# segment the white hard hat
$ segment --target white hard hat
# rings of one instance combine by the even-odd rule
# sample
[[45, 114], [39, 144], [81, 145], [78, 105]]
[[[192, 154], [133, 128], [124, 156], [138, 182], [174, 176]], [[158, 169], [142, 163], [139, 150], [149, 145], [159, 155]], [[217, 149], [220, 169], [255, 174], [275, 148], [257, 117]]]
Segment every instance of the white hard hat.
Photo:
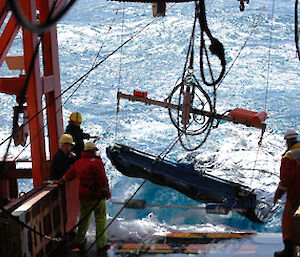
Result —
[[298, 133], [294, 130], [296, 129], [290, 128], [292, 129], [287, 129], [287, 131], [285, 133], [284, 138], [287, 140], [293, 139], [297, 139], [298, 135]]

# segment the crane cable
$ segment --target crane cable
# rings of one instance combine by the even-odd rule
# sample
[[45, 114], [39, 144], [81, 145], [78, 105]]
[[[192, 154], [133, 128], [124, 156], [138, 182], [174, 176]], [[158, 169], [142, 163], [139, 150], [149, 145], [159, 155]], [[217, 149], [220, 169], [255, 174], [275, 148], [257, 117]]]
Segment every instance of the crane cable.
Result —
[[[96, 69], [108, 59], [124, 46], [127, 44], [136, 37], [142, 32], [159, 18], [160, 17], [156, 17], [148, 23], [145, 26], [135, 33], [128, 39], [121, 44], [121, 45], [111, 52], [105, 57], [91, 68], [84, 74], [74, 82], [60, 94], [54, 98], [54, 100], [45, 105], [41, 110], [25, 123], [24, 122], [24, 126], [26, 125], [35, 118], [42, 112], [50, 105], [52, 104], [59, 98], [76, 85], [81, 81], [87, 77], [90, 73]], [[12, 134], [0, 143], [0, 147], [2, 145], [15, 135], [13, 134]], [[168, 10], [174, 6], [174, 4], [168, 8]]]
[[[72, 95], [66, 100], [68, 101], [71, 97], [82, 84], [82, 82], [86, 79], [90, 72], [94, 70], [96, 68], [111, 56], [115, 53], [122, 47], [128, 43], [134, 38], [138, 35], [150, 25], [159, 18], [157, 17], [151, 21], [122, 44], [103, 59], [92, 67], [89, 71], [82, 76], [75, 82], [65, 90], [51, 102], [47, 104], [46, 105], [46, 106], [29, 120], [25, 123], [25, 125], [27, 124], [37, 116], [51, 104], [55, 101], [62, 95], [73, 87], [79, 82], [81, 81], [81, 82], [78, 86], [73, 92]], [[49, 240], [56, 241], [58, 242], [62, 240], [62, 238], [53, 238], [42, 234], [34, 229], [30, 227], [26, 224], [20, 221], [19, 220], [19, 224], [24, 227], [25, 227], [31, 231]], [[32, 138], [30, 142], [25, 146], [24, 147], [22, 151], [14, 158], [13, 162], [16, 162], [16, 160], [20, 155], [32, 142], [38, 136], [48, 123], [42, 127], [36, 136]], [[0, 207], [1, 210], [6, 213], [14, 219], [14, 217], [11, 213], [7, 211], [2, 207]], [[13, 138], [13, 133], [12, 135], [3, 141], [0, 145], [0, 146], [9, 139]], [[173, 148], [177, 141], [171, 146], [173, 147], [164, 155], [167, 155], [171, 149]], [[37, 56], [33, 56], [32, 61], [34, 64], [35, 57]], [[54, 116], [50, 118], [48, 122], [49, 122], [56, 116], [52, 115]], [[61, 109], [63, 105], [61, 105], [60, 109], [55, 113], [57, 113]], [[98, 54], [96, 58], [97, 59], [100, 53], [101, 52], [98, 52]], [[168, 8], [168, 9], [172, 8], [175, 4]], [[80, 224], [78, 224], [72, 229], [74, 229]], [[101, 47], [99, 51], [101, 51], [102, 47]], [[142, 187], [144, 183], [140, 186]], [[116, 15], [118, 12], [117, 10]], [[5, 163], [4, 160], [3, 163]], [[2, 168], [1, 171], [3, 171]], [[96, 60], [94, 62], [95, 63]]]
[[[28, 142], [16, 157], [15, 157], [13, 161], [16, 161], [17, 159], [25, 150], [39, 135], [43, 130], [55, 117], [55, 115], [51, 116], [53, 117], [50, 117], [46, 124], [42, 127], [36, 135], [31, 139], [29, 143]], [[77, 91], [83, 83], [87, 78], [87, 76], [83, 78], [71, 94], [72, 95], [69, 95], [65, 102], [59, 107], [55, 114], [57, 114], [62, 108], [71, 98]], [[105, 39], [102, 44], [93, 62], [92, 66], [93, 68], [95, 64], [106, 41], [107, 37], [109, 33], [112, 28], [113, 23], [114, 24], [116, 17], [115, 17], [112, 22], [112, 23], [109, 27], [108, 31], [107, 31]], [[116, 12], [116, 16], [118, 13], [118, 9]], [[30, 121], [29, 119], [28, 123]]]
[[[121, 91], [120, 90], [121, 81], [122, 75], [122, 62], [123, 52], [123, 48], [121, 48], [120, 51], [119, 69], [119, 74], [118, 83], [117, 92]], [[115, 130], [115, 140], [116, 142], [118, 137], [119, 123], [119, 98], [118, 100], [116, 113]], [[120, 42], [122, 46], [123, 41], [124, 31], [124, 12], [125, 14], [124, 1], [123, 3], [122, 21], [121, 33], [121, 37]]]
[[[16, 0], [7, 0], [7, 2], [11, 8], [13, 14], [21, 26], [29, 30], [30, 31], [41, 34], [47, 31], [65, 15], [75, 3], [78, 0], [71, 0], [64, 6], [62, 10], [60, 10], [58, 14], [54, 17], [50, 19], [47, 19], [44, 24], [34, 24], [28, 21], [25, 17], [23, 13], [22, 13]], [[54, 1], [57, 2], [57, 0]]]
[[[148, 180], [144, 179], [140, 186], [137, 189], [131, 196], [124, 204], [117, 213], [118, 214], [115, 214], [111, 221], [108, 223], [101, 233], [99, 233], [98, 237], [97, 235], [94, 241], [88, 248], [85, 252], [89, 252], [97, 241], [107, 230], [111, 225], [117, 218], [120, 214], [127, 206], [130, 202], [135, 196], [138, 192], [144, 185], [147, 181]], [[152, 173], [155, 169], [157, 169], [160, 164], [160, 162], [156, 165], [154, 165], [154, 164], [158, 162], [158, 161], [163, 161], [170, 152], [175, 146], [176, 144], [179, 140], [179, 136], [178, 136], [166, 147], [165, 148], [160, 154], [156, 156], [155, 160], [153, 162], [153, 168], [151, 170]], [[160, 156], [164, 155], [163, 156], [163, 157]]]
[[[268, 55], [267, 75], [266, 82], [265, 97], [264, 110], [266, 113], [267, 106], [268, 94], [269, 84], [270, 72], [271, 54], [272, 45], [273, 35], [274, 18], [275, 8], [275, 0], [273, 0], [272, 8], [271, 25], [269, 38]], [[260, 149], [260, 144], [256, 152], [256, 156], [254, 164], [253, 171], [250, 183], [250, 187], [252, 184], [254, 176], [254, 172], [256, 169], [257, 162], [258, 160], [258, 156]], [[260, 180], [262, 175], [262, 172], [259, 172], [259, 175], [258, 180]]]
[[[201, 34], [200, 55], [200, 71], [202, 79], [204, 83], [205, 84], [209, 86], [214, 86], [218, 84], [221, 80], [225, 73], [226, 68], [226, 64], [225, 53], [223, 45], [219, 40], [213, 37], [208, 27], [206, 18], [205, 1], [206, 0], [195, 0], [196, 8], [197, 13], [198, 11], [198, 18], [201, 30]], [[205, 33], [208, 37], [211, 43], [209, 49], [212, 55], [216, 55], [220, 61], [221, 63], [222, 68], [217, 79], [214, 79], [212, 72], [211, 67], [208, 56], [208, 53], [205, 44], [204, 35]], [[211, 76], [212, 82], [208, 82], [204, 73], [204, 64], [203, 59], [204, 51], [206, 56], [207, 62]]]
[[300, 58], [299, 41], [299, 37], [298, 20], [298, 0], [295, 0], [295, 15], [294, 13], [295, 19], [295, 38], [296, 52], [299, 60], [300, 62]]
[[[14, 220], [21, 226], [26, 228], [36, 234], [46, 239], [57, 242], [62, 241], [63, 238], [54, 238], [43, 234], [37, 231], [29, 226], [18, 219], [17, 219], [9, 212], [2, 207], [0, 207], [0, 208], [3, 212]], [[15, 162], [16, 160], [20, 155], [26, 148], [27, 146], [31, 144], [31, 143], [51, 121], [55, 116], [54, 114], [41, 129], [37, 135], [31, 139], [31, 142], [27, 144], [19, 154], [15, 157], [13, 161]], [[57, 114], [67, 102], [74, 94], [84, 81], [85, 80], [82, 80], [78, 87], [75, 89], [65, 102], [61, 106], [56, 112]], [[98, 52], [92, 65], [93, 66], [96, 62], [98, 58], [106, 40], [104, 40]], [[107, 31], [105, 39], [107, 38], [108, 34], [112, 28], [112, 26], [116, 19], [116, 15], [113, 20], [111, 25], [109, 27], [108, 31]], [[79, 225], [78, 223], [77, 225], [73, 227], [73, 230]], [[118, 10], [117, 9], [116, 14], [117, 15], [118, 14]], [[34, 61], [35, 57], [31, 59]], [[39, 40], [42, 41], [42, 40], [43, 39]]]
[[[6, 159], [8, 155], [12, 140], [13, 136], [17, 133], [19, 129], [15, 129], [16, 122], [18, 122], [19, 115], [19, 111], [22, 109], [23, 105], [26, 101], [26, 94], [30, 79], [32, 73], [35, 65], [36, 59], [39, 53], [39, 48], [44, 36], [44, 32], [40, 37], [38, 41], [36, 46], [35, 46], [29, 67], [22, 91], [21, 91], [19, 104], [17, 108], [17, 117], [14, 117], [14, 121], [12, 134], [9, 138], [9, 142], [6, 151], [4, 155], [2, 164], [0, 165], [1, 169], [0, 174], [4, 172], [6, 170], [5, 163]], [[46, 19], [46, 22], [51, 19], [51, 17], [55, 9], [58, 0], [55, 0], [53, 3], [48, 15]], [[1, 146], [6, 140], [4, 140], [0, 145]], [[29, 123], [29, 122], [30, 121], [26, 122]]]

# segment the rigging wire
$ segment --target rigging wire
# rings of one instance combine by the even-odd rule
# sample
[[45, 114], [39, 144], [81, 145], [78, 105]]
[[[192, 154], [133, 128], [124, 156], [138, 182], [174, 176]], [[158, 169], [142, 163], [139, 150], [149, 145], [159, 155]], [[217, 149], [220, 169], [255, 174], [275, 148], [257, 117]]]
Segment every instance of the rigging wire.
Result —
[[[63, 106], [73, 95], [82, 84], [85, 79], [86, 79], [88, 74], [97, 67], [101, 64], [116, 52], [123, 46], [129, 42], [135, 37], [139, 34], [151, 24], [159, 18], [157, 17], [147, 24], [130, 38], [127, 40], [116, 49], [95, 65], [85, 74], [79, 79], [64, 91], [57, 97], [53, 100], [56, 101], [63, 94], [73, 87], [74, 86], [80, 81], [82, 81], [81, 82], [73, 92], [72, 94], [63, 105], [61, 105], [59, 110], [56, 112], [60, 111], [60, 110]], [[25, 227], [37, 234], [50, 240], [59, 242], [63, 239], [61, 238], [53, 238], [44, 235], [20, 221], [19, 220], [21, 226]], [[54, 116], [50, 118], [47, 124], [42, 127], [36, 136], [31, 139], [30, 143], [28, 143], [18, 155], [14, 158], [13, 162], [16, 162], [16, 160], [20, 155], [31, 143], [37, 137], [38, 137], [41, 132], [45, 127], [55, 116]], [[42, 111], [46, 109], [48, 105], [52, 104], [52, 102], [47, 104], [44, 108], [26, 123], [25, 125], [30, 122], [33, 118], [40, 114]], [[103, 43], [100, 49], [94, 62], [94, 65], [99, 55], [104, 43]], [[4, 140], [0, 145], [0, 146], [9, 139], [13, 137], [13, 135], [11, 135], [8, 139]], [[145, 180], [140, 187], [140, 188], [145, 184], [146, 180]], [[0, 208], [3, 212], [7, 211], [1, 207]], [[35, 56], [33, 56], [32, 60], [34, 63], [35, 57]], [[173, 8], [174, 4], [172, 6], [167, 9]], [[78, 224], [73, 228], [74, 230], [78, 225]], [[13, 215], [9, 213], [9, 217]], [[173, 144], [172, 147], [173, 148], [175, 144]], [[110, 27], [109, 31], [112, 28]], [[131, 196], [134, 197], [135, 195]], [[25, 92], [26, 94], [26, 89]], [[122, 211], [121, 209], [120, 212]]]
[[[122, 62], [123, 52], [123, 48], [121, 48], [120, 51], [119, 69], [119, 74], [118, 83], [117, 92], [121, 91], [120, 90], [121, 81], [122, 75]], [[119, 113], [119, 98], [118, 100], [116, 114], [115, 134], [115, 140], [116, 142], [118, 137]], [[125, 10], [124, 3], [123, 1], [122, 19], [121, 36], [120, 42], [122, 46], [123, 41], [124, 31], [124, 16]]]
[[[54, 115], [48, 119], [46, 123], [39, 131], [30, 141], [31, 142], [27, 143], [17, 156], [14, 158], [13, 162], [17, 161], [17, 159], [25, 150], [39, 135], [44, 129], [55, 117], [55, 115]], [[93, 68], [101, 52], [106, 41], [108, 35], [111, 30], [114, 23], [116, 19], [116, 16], [115, 16], [113, 20], [112, 19], [112, 24], [110, 25], [108, 30], [106, 33], [105, 39], [102, 43], [100, 48], [93, 62], [92, 66]], [[62, 108], [71, 98], [77, 91], [83, 83], [87, 78], [86, 76], [83, 80], [81, 80], [79, 84], [74, 90], [68, 97], [64, 103], [59, 107], [55, 114], [56, 114], [63, 109]], [[116, 14], [117, 15], [118, 14], [118, 10], [117, 9]], [[43, 109], [44, 110], [47, 106]], [[30, 121], [29, 119], [28, 123]]]
[[[198, 98], [202, 104], [203, 102], [196, 92], [197, 88], [206, 99], [209, 104], [210, 111], [213, 113], [214, 109], [211, 104], [210, 98], [204, 89], [200, 85], [194, 74], [194, 50], [195, 32], [197, 21], [199, 17], [200, 13], [200, 8], [195, 1], [195, 6], [194, 21], [192, 31], [189, 42], [189, 44], [184, 66], [183, 72], [181, 78], [182, 82], [174, 87], [171, 93], [166, 100], [171, 103], [174, 96], [176, 98], [177, 91], [179, 91], [178, 100], [176, 100], [178, 106], [182, 105], [182, 96], [186, 94], [190, 94], [190, 104], [193, 105]], [[180, 113], [181, 109], [177, 107], [176, 120], [170, 108], [168, 108], [169, 115], [171, 120], [173, 124], [177, 129], [180, 143], [185, 150], [190, 151], [196, 150], [202, 146], [206, 140], [210, 132], [211, 127], [213, 119], [211, 117], [207, 120], [202, 118], [202, 121], [199, 123], [195, 114], [192, 117], [192, 121], [190, 122], [190, 118], [181, 125], [180, 118], [182, 116]], [[203, 140], [195, 146], [192, 146], [188, 137], [191, 136], [197, 136], [204, 133], [206, 133]], [[193, 122], [197, 127], [196, 123], [201, 126], [201, 128], [193, 129]], [[200, 30], [202, 30], [201, 23], [200, 25]], [[215, 100], [215, 92], [214, 94], [214, 102]], [[215, 101], [213, 105], [215, 107]], [[201, 106], [204, 108], [204, 105]]]
[[299, 60], [300, 62], [300, 58], [299, 41], [299, 37], [298, 20], [298, 0], [295, 0], [295, 15], [294, 13], [295, 19], [295, 36], [296, 52]]
[[[205, 0], [195, 0], [196, 10], [201, 30], [201, 34], [200, 55], [200, 71], [201, 77], [205, 85], [212, 86], [214, 86], [219, 83], [222, 78], [224, 75], [226, 68], [226, 64], [225, 53], [223, 45], [219, 40], [213, 37], [208, 27], [206, 17]], [[209, 49], [212, 55], [216, 55], [220, 61], [221, 63], [222, 68], [217, 79], [215, 79], [211, 76], [213, 81], [209, 82], [207, 80], [204, 72], [204, 68], [203, 55], [205, 50], [206, 59], [207, 57], [208, 59], [208, 53], [205, 44], [204, 33], [207, 35], [211, 43]], [[212, 76], [212, 72], [210, 63], [208, 63], [209, 71], [210, 69], [210, 73]]]
[[252, 36], [252, 35], [259, 24], [260, 20], [262, 16], [262, 13], [261, 13], [257, 21], [257, 22], [254, 23], [253, 28], [246, 39], [244, 43], [241, 47], [237, 55], [224, 75], [216, 87], [217, 90], [221, 84], [222, 84], [224, 80], [227, 76], [228, 74], [235, 64], [235, 63], [239, 58], [241, 54], [241, 53], [246, 46], [249, 40]]
[[[160, 17], [156, 17], [135, 33], [128, 39], [121, 44], [121, 45], [111, 52], [109, 54], [96, 64], [89, 70], [74, 82], [60, 94], [54, 98], [54, 100], [45, 105], [41, 110], [25, 123], [24, 122], [24, 126], [26, 125], [36, 117], [42, 112], [50, 105], [54, 103], [54, 102], [68, 91], [71, 89], [81, 81], [87, 77], [90, 73], [96, 69], [119, 50], [124, 46], [127, 44], [141, 33], [148, 27], [158, 19]], [[8, 137], [0, 143], [0, 146], [4, 144], [6, 142], [11, 138], [14, 136], [12, 135]], [[174, 4], [167, 9], [168, 10], [174, 6]]]
[[[10, 217], [14, 220], [16, 220], [18, 224], [26, 228], [32, 232], [40, 236], [49, 240], [59, 242], [63, 240], [63, 238], [53, 238], [49, 236], [43, 234], [30, 227], [25, 223], [24, 223], [18, 219], [14, 219], [16, 218], [9, 212], [2, 207], [0, 207], [1, 210]], [[29, 145], [34, 141], [36, 137], [38, 137], [41, 132], [54, 118], [55, 116], [54, 114], [40, 130], [38, 134], [34, 137], [32, 139], [23, 149], [14, 159], [14, 163], [17, 159], [26, 148]], [[80, 84], [78, 86], [67, 99], [60, 107], [56, 112], [57, 114], [62, 108], [74, 94], [78, 89], [84, 81], [83, 79]], [[103, 47], [106, 40], [104, 40], [96, 56], [92, 65], [92, 67], [93, 67], [97, 60]], [[114, 18], [111, 25], [110, 25], [105, 38], [106, 39], [115, 21], [116, 17], [114, 17]], [[70, 230], [72, 231], [76, 229], [81, 222], [79, 222]], [[97, 203], [93, 208], [91, 211], [97, 206], [99, 202], [97, 202]], [[85, 220], [89, 213], [82, 219]], [[118, 10], [117, 9], [116, 14], [117, 15], [118, 14]]]
[[[67, 13], [77, 0], [71, 0], [64, 6], [62, 10], [60, 10], [58, 14], [54, 17], [46, 20], [44, 24], [34, 24], [28, 21], [27, 19], [21, 11], [18, 4], [16, 0], [7, 0], [7, 2], [11, 8], [13, 14], [22, 27], [23, 27], [33, 32], [39, 33], [40, 34], [45, 32], [48, 30], [56, 23]], [[54, 1], [57, 2], [57, 0]]]
[[[90, 245], [86, 251], [87, 252], [89, 252], [93, 246], [97, 241], [107, 230], [110, 226], [117, 218], [120, 214], [127, 206], [130, 202], [135, 196], [138, 192], [144, 185], [147, 181], [145, 178], [142, 183], [132, 195], [125, 203], [120, 209], [110, 222], [107, 225], [99, 235], [95, 238], [94, 242]], [[165, 148], [160, 154], [156, 156], [155, 161], [154, 159], [153, 163], [153, 167], [151, 171], [152, 173], [160, 164], [154, 165], [155, 164], [159, 161], [161, 161], [165, 159], [166, 157], [175, 146], [179, 139], [178, 135], [173, 141], [173, 142], [166, 147]], [[164, 155], [163, 156], [163, 157], [160, 156]]]
[[62, 238], [56, 237], [51, 237], [41, 233], [42, 232], [37, 231], [36, 229], [29, 226], [25, 223], [19, 220], [19, 218], [13, 215], [3, 207], [0, 207], [0, 210], [6, 215], [22, 227], [27, 229], [35, 234], [48, 240], [58, 242], [62, 240]]
[[271, 25], [269, 39], [268, 56], [267, 76], [266, 84], [265, 99], [264, 111], [266, 111], [267, 107], [268, 93], [269, 85], [270, 73], [271, 55], [271, 53], [273, 37], [274, 18], [275, 1], [276, 0], [273, 0], [272, 10]]
[[[45, 34], [41, 34], [41, 35], [34, 50], [29, 67], [22, 91], [21, 91], [19, 104], [17, 109], [20, 110], [22, 109], [24, 102], [25, 104], [26, 99], [27, 87], [28, 89], [30, 79], [36, 62], [36, 57], [38, 56], [39, 52], [39, 48]], [[15, 128], [15, 122], [18, 122], [19, 114], [19, 110], [17, 113], [17, 117], [14, 118], [13, 130], [12, 133], [9, 138], [9, 143], [8, 143], [6, 151], [3, 157], [3, 161], [0, 166], [1, 166], [0, 174], [6, 171], [6, 169], [5, 162], [8, 155], [12, 140], [13, 136], [18, 132], [18, 128], [16, 131]], [[56, 6], [57, 0], [55, 0], [53, 3], [48, 15], [46, 19], [46, 21], [50, 20], [51, 17], [54, 11]], [[2, 144], [1, 142], [0, 147]]]
[[[270, 71], [271, 55], [272, 44], [273, 34], [274, 19], [275, 5], [275, 0], [273, 0], [272, 9], [271, 23], [269, 39], [268, 52], [268, 59], [267, 72], [266, 85], [265, 96], [264, 111], [266, 111], [267, 107], [268, 94], [269, 84]], [[256, 157], [254, 164], [254, 166], [252, 176], [250, 183], [250, 187], [251, 186], [253, 181], [254, 175], [254, 171], [256, 168], [257, 163], [258, 159], [258, 155], [260, 150], [260, 148], [261, 147], [257, 148]], [[258, 180], [260, 180], [262, 175], [262, 174], [260, 171], [259, 174]]]

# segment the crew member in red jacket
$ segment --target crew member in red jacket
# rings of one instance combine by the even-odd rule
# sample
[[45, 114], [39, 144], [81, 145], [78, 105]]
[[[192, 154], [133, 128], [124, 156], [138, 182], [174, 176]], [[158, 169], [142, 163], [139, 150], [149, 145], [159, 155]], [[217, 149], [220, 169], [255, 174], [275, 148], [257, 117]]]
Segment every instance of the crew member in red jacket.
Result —
[[286, 201], [284, 209], [282, 216], [282, 234], [284, 245], [284, 250], [279, 252], [275, 252], [274, 257], [292, 257], [293, 255], [294, 238], [293, 233], [293, 216], [295, 212], [298, 208], [300, 204], [300, 142], [297, 141], [298, 133], [293, 129], [288, 129], [285, 134], [285, 137], [287, 146], [287, 150], [284, 154], [281, 161], [280, 174], [280, 181], [274, 197], [274, 204], [282, 197], [285, 192], [286, 194]]
[[76, 177], [80, 180], [79, 189], [80, 212], [79, 223], [76, 240], [77, 244], [80, 246], [84, 245], [85, 241], [85, 235], [91, 222], [92, 212], [86, 217], [93, 207], [95, 208], [93, 211], [95, 216], [97, 245], [99, 251], [107, 250], [107, 232], [103, 232], [106, 227], [107, 222], [106, 219], [106, 204], [105, 199], [108, 199], [112, 196], [109, 188], [108, 180], [106, 176], [104, 165], [100, 156], [96, 155], [98, 149], [95, 144], [91, 142], [87, 142], [84, 147], [84, 150], [81, 155], [81, 159], [77, 160], [64, 176], [64, 180], [68, 181], [73, 179]]

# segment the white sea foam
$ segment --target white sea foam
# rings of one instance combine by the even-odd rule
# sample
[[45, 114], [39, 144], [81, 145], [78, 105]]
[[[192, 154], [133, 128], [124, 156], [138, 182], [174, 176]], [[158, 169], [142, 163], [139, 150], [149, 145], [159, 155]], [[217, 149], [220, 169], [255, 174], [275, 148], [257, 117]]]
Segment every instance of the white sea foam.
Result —
[[[268, 71], [272, 2], [256, 1], [246, 5], [246, 12], [239, 12], [237, 1], [207, 1], [207, 17], [212, 34], [224, 44], [228, 69], [257, 22], [258, 24], [240, 56], [219, 88], [217, 94], [217, 109], [219, 113], [237, 107], [253, 110], [262, 110], [266, 107], [269, 117], [267, 121], [268, 126], [261, 148], [256, 147], [261, 131], [232, 124], [220, 124], [218, 128], [213, 130], [202, 148], [195, 153], [187, 154], [180, 146], [176, 146], [167, 157], [174, 161], [178, 159], [195, 163], [195, 168], [201, 168], [215, 175], [238, 182], [256, 189], [264, 199], [270, 202], [277, 184], [281, 155], [284, 151], [283, 132], [289, 127], [300, 129], [300, 115], [297, 107], [300, 103], [299, 90], [299, 62], [296, 58], [293, 35], [293, 1], [276, 1], [273, 27], [270, 66], [269, 75]], [[135, 89], [147, 90], [149, 97], [163, 100], [169, 95], [177, 80], [181, 76], [186, 56], [193, 21], [194, 3], [177, 4], [168, 11], [165, 18], [160, 18], [128, 44], [114, 56], [109, 58], [93, 72], [63, 108], [65, 126], [72, 111], [82, 112], [84, 121], [82, 125], [85, 132], [101, 135], [101, 140], [97, 143], [105, 163], [112, 190], [113, 197], [123, 200], [131, 196], [141, 183], [141, 179], [127, 178], [114, 169], [105, 155], [105, 148], [117, 141], [154, 154], [159, 154], [177, 136], [177, 132], [170, 122], [167, 110], [122, 100], [120, 104], [121, 110], [117, 119], [115, 114], [117, 102], [116, 95], [118, 89], [130, 94]], [[103, 45], [98, 61], [102, 60], [113, 50], [152, 20], [151, 5], [147, 4], [121, 3], [93, 0], [80, 0], [58, 25], [58, 34], [62, 91], [67, 88], [90, 68], [99, 49]], [[228, 226], [259, 231], [272, 232], [280, 232], [280, 212], [267, 223], [262, 225], [254, 224], [234, 212], [227, 216], [208, 215], [203, 212], [192, 210], [177, 210], [148, 208], [141, 211], [125, 210], [109, 232], [112, 239], [117, 237], [120, 230], [120, 239], [131, 237], [137, 240], [147, 235], [173, 230], [198, 231], [221, 231]], [[198, 205], [198, 203], [169, 188], [153, 185], [148, 181], [138, 194], [138, 198], [143, 198], [152, 203], [179, 205]], [[12, 123], [12, 106], [16, 105], [14, 97], [1, 94], [0, 101], [0, 136], [3, 140], [10, 134]], [[195, 73], [200, 79], [199, 70], [199, 39], [196, 41]], [[112, 218], [119, 209], [108, 203], [108, 213]], [[12, 146], [8, 155], [16, 156], [23, 148]], [[29, 181], [20, 181], [20, 187], [23, 192], [29, 190]], [[4, 64], [1, 68], [1, 74], [11, 75]], [[7, 144], [0, 146], [0, 154], [4, 155]], [[30, 151], [28, 147], [21, 157], [30, 157]], [[64, 103], [73, 90], [69, 90], [63, 97]], [[11, 55], [19, 52], [15, 47], [11, 49]], [[203, 86], [208, 92], [212, 89]], [[110, 33], [106, 34], [111, 25]]]

